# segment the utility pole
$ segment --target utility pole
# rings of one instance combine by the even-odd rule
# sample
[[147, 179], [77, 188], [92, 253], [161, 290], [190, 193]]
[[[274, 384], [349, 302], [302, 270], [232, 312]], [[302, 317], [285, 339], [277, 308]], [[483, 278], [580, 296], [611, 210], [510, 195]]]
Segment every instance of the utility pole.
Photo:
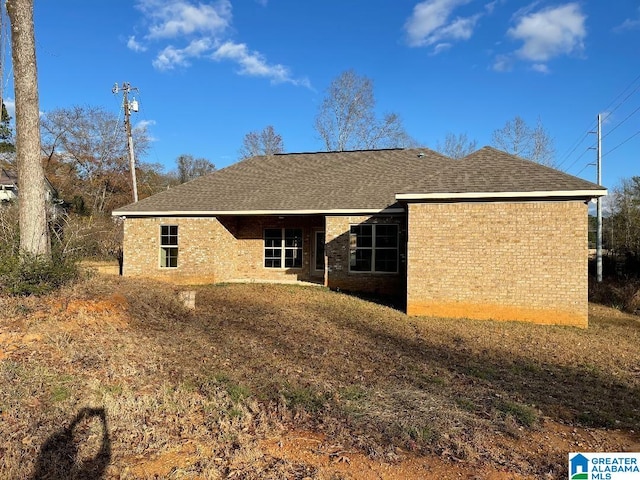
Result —
[[[602, 242], [603, 236], [602, 213], [602, 197], [597, 197], [597, 225], [596, 248], [596, 279], [598, 283], [602, 283]], [[602, 138], [601, 123], [601, 114], [598, 114], [597, 119], [597, 185], [602, 186], [601, 169], [602, 147], [601, 142]]]
[[137, 182], [136, 178], [135, 163], [133, 140], [131, 131], [130, 114], [131, 111], [136, 112], [138, 111], [138, 103], [135, 99], [129, 103], [128, 94], [133, 90], [138, 91], [137, 87], [132, 87], [128, 82], [124, 82], [120, 88], [116, 82], [112, 90], [113, 94], [118, 94], [121, 90], [123, 94], [123, 103], [125, 119], [125, 127], [127, 139], [128, 152], [134, 203], [138, 201]]

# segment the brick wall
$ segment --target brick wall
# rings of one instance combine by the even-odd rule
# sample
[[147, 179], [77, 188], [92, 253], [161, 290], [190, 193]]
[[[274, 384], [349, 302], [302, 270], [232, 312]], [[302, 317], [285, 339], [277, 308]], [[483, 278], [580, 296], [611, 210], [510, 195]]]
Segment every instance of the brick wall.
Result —
[[[347, 291], [374, 293], [389, 295], [404, 294], [405, 284], [405, 258], [406, 224], [404, 217], [392, 216], [326, 216], [326, 254], [328, 258], [327, 278], [326, 284], [329, 288]], [[362, 223], [393, 223], [399, 225], [400, 247], [399, 272], [395, 274], [374, 274], [358, 272], [349, 272], [350, 252], [350, 246], [349, 237], [350, 225], [357, 225]]]
[[408, 226], [408, 260], [407, 313], [411, 315], [427, 315], [449, 317], [506, 320], [521, 320], [533, 322], [587, 326], [587, 207], [582, 201], [542, 202], [525, 202], [410, 204]]
[[[215, 218], [127, 218], [124, 223], [123, 260], [123, 276], [139, 276], [172, 281], [178, 283], [207, 283], [216, 281], [215, 265], [212, 261], [214, 253], [213, 249], [215, 236], [219, 233], [220, 226]], [[178, 225], [178, 268], [160, 268], [160, 225]]]
[[[216, 257], [227, 264], [221, 263], [217, 274], [222, 281], [233, 280], [296, 281], [311, 281], [310, 265], [313, 248], [313, 231], [324, 229], [324, 218], [320, 216], [244, 216], [242, 217], [221, 217], [220, 221], [230, 236], [218, 242], [216, 250]], [[301, 228], [303, 235], [303, 257], [302, 268], [290, 269], [264, 268], [264, 238], [263, 233], [265, 228]]]
[[[289, 281], [296, 280], [310, 280], [310, 264], [313, 230], [324, 230], [324, 218], [320, 216], [290, 217], [255, 217], [152, 218], [127, 218], [124, 223], [123, 262], [123, 275], [161, 279], [184, 284], [208, 283], [241, 280]], [[303, 264], [301, 269], [281, 269], [263, 268], [264, 251], [263, 228], [303, 228]], [[178, 225], [178, 268], [160, 268], [160, 225]]]

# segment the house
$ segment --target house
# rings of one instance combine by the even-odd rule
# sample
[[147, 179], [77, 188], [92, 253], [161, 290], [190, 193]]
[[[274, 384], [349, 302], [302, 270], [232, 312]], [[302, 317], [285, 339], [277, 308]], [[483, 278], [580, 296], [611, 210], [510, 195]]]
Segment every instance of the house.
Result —
[[[12, 201], [17, 199], [19, 194], [18, 181], [18, 175], [13, 171], [2, 168], [0, 171], [0, 201]], [[47, 202], [51, 204], [57, 203], [58, 193], [55, 188], [45, 176], [45, 194]]]
[[0, 202], [14, 201], [17, 197], [17, 176], [13, 172], [0, 168]]
[[123, 275], [164, 279], [179, 283], [202, 283], [240, 281], [313, 281], [334, 289], [383, 295], [400, 295], [406, 299], [407, 314], [467, 318], [509, 320], [587, 326], [587, 205], [590, 200], [607, 194], [603, 187], [486, 146], [458, 161], [426, 149], [406, 149], [286, 154], [251, 158], [112, 212], [124, 218]]

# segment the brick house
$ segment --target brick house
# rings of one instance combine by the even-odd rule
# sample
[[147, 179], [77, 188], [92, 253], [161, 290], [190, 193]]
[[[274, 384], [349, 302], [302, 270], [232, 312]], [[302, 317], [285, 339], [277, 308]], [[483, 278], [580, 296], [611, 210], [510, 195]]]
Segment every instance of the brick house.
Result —
[[407, 314], [507, 320], [587, 326], [587, 202], [606, 193], [603, 187], [486, 146], [459, 161], [426, 149], [397, 149], [345, 152], [286, 154], [251, 158], [114, 211], [112, 215], [124, 217], [123, 275], [163, 279], [186, 284], [238, 281], [309, 281], [335, 289], [383, 295], [400, 295], [406, 299]]

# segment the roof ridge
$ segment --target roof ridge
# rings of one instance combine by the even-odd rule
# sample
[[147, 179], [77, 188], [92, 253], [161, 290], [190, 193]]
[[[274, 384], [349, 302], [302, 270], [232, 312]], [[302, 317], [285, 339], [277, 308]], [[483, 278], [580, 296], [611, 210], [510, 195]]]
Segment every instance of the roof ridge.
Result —
[[269, 155], [259, 155], [260, 157], [271, 156], [301, 155], [329, 154], [343, 154], [363, 152], [374, 152], [397, 151], [413, 150], [423, 148], [421, 147], [395, 147], [391, 148], [373, 148], [365, 149], [343, 150], [314, 151], [286, 152], [276, 153]]

